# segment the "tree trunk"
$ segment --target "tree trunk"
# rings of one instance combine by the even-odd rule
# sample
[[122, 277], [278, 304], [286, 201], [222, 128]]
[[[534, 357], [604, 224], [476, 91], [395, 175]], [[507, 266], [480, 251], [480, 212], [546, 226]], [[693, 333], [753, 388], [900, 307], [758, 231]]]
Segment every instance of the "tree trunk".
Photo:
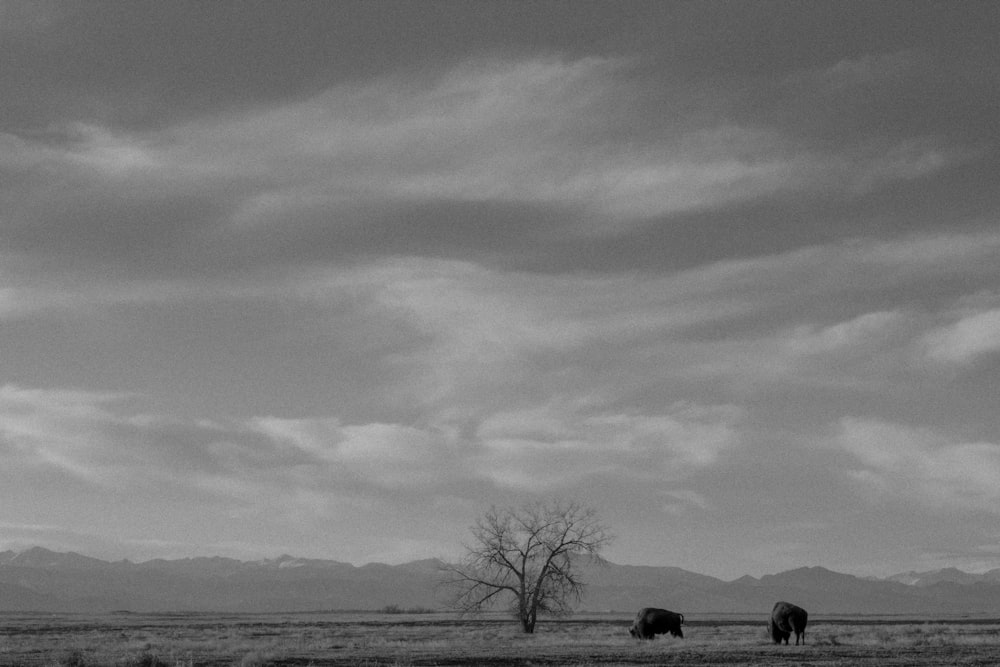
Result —
[[537, 618], [537, 614], [536, 610], [529, 610], [531, 609], [522, 611], [520, 618], [523, 632], [527, 634], [533, 634]]

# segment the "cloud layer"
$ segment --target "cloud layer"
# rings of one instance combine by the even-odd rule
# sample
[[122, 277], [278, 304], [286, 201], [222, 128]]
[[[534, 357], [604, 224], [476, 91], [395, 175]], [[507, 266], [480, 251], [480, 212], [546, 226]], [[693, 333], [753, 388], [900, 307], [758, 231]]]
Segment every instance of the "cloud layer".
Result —
[[[365, 2], [345, 8], [353, 23], [329, 7], [255, 8], [237, 20], [222, 7], [124, 9], [113, 23], [100, 6], [27, 6], [0, 4], [4, 91], [0, 120], [0, 547], [38, 543], [112, 557], [302, 554], [359, 562], [450, 555], [479, 511], [527, 497], [573, 497], [597, 507], [616, 534], [613, 561], [673, 565], [732, 577], [813, 563], [860, 573], [940, 564], [991, 566], [997, 543], [1000, 424], [994, 399], [1000, 360], [1000, 235], [997, 231], [996, 54], [982, 45], [996, 10], [965, 7], [946, 34], [933, 6], [916, 5], [904, 35], [892, 8], [872, 8], [873, 34], [862, 40], [850, 9], [797, 8], [762, 24], [766, 10], [638, 3], [634, 14], [538, 12], [526, 24], [500, 4], [423, 6], [450, 17], [431, 30], [404, 5], [374, 15]], [[765, 49], [752, 36], [763, 25], [788, 25], [790, 38]], [[245, 36], [280, 33], [277, 50]], [[148, 12], [178, 43], [164, 44]], [[545, 24], [543, 43], [519, 39]]]

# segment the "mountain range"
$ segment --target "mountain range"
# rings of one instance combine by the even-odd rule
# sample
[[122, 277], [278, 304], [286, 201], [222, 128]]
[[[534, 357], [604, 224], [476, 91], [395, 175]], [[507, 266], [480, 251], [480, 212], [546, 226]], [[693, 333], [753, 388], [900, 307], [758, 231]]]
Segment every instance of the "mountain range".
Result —
[[[0, 611], [48, 611], [101, 612], [123, 610], [138, 612], [174, 611], [281, 612], [329, 610], [442, 609], [440, 560], [423, 560], [397, 565], [373, 563], [361, 566], [330, 560], [296, 558], [284, 555], [274, 559], [247, 561], [216, 557], [110, 562], [71, 552], [61, 553], [37, 547], [20, 552], [0, 551]], [[581, 577], [588, 584], [578, 610], [633, 612], [642, 606], [660, 606], [688, 613], [760, 613], [780, 598], [795, 602], [817, 614], [1000, 614], [1000, 568], [976, 575], [954, 569], [902, 573], [883, 579], [862, 578], [817, 567], [804, 567], [758, 578], [747, 576], [729, 582], [673, 567], [608, 565], [586, 565]]]

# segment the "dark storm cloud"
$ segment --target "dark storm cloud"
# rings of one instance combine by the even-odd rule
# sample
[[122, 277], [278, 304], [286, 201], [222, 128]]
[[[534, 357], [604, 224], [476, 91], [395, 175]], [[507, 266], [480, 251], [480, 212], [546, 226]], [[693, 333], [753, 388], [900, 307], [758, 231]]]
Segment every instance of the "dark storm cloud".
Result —
[[[303, 100], [183, 123], [169, 129], [129, 132], [76, 123], [59, 130], [5, 136], [9, 151], [0, 166], [12, 178], [2, 195], [8, 207], [3, 231], [16, 251], [92, 254], [97, 262], [125, 262], [155, 274], [168, 267], [209, 273], [251, 265], [339, 260], [382, 253], [463, 257], [467, 251], [495, 263], [545, 270], [602, 268], [589, 257], [615, 257], [614, 248], [634, 249], [639, 267], [675, 268], [667, 259], [699, 261], [739, 248], [753, 252], [753, 235], [763, 230], [792, 247], [839, 235], [869, 233], [880, 199], [897, 206], [897, 216], [880, 224], [894, 231], [919, 227], [928, 216], [902, 217], [911, 197], [928, 195], [922, 181], [967, 170], [979, 173], [995, 159], [993, 145], [949, 143], [941, 137], [879, 138], [841, 147], [825, 146], [774, 128], [744, 127], [727, 123], [684, 129], [669, 120], [623, 135], [616, 124], [649, 115], [649, 107], [615, 101], [638, 89], [638, 82], [616, 77], [636, 72], [631, 61], [588, 58], [576, 61], [551, 60], [485, 61], [452, 69], [417, 84], [393, 78], [332, 89]], [[610, 239], [608, 253], [592, 239]]]
[[[986, 103], [997, 98], [997, 55], [988, 45], [1000, 26], [1000, 12], [991, 2], [967, 2], [958, 10], [947, 3], [887, 3], [759, 2], [746, 5], [725, 2], [683, 3], [636, 2], [623, 6], [602, 2], [480, 3], [474, 10], [462, 2], [243, 3], [239, 2], [103, 2], [7, 3], [0, 18], [3, 90], [18, 92], [3, 97], [0, 115], [5, 130], [18, 130], [70, 121], [97, 122], [133, 129], [156, 127], [225, 109], [253, 107], [313, 95], [332, 86], [402, 71], [416, 80], [470, 56], [566, 55], [612, 57], [642, 53], [646, 80], [654, 83], [641, 95], [670, 109], [680, 90], [701, 91], [702, 105], [713, 97], [740, 98], [740, 105], [725, 111], [738, 120], [756, 112], [758, 122], [774, 116], [781, 125], [811, 123], [816, 132], [828, 131], [819, 119], [844, 129], [871, 129], [877, 117], [883, 130], [897, 128], [913, 133], [939, 128], [942, 115], [984, 123]], [[786, 85], [810, 70], [827, 70], [827, 87]], [[908, 59], [920, 62], [919, 73], [902, 65]], [[850, 86], [859, 87], [864, 97], [844, 94]], [[914, 78], [921, 82], [919, 89], [901, 85]]]
[[3, 97], [2, 116], [8, 129], [77, 119], [134, 128], [162, 126], [174, 120], [228, 108], [254, 106], [311, 95], [334, 85], [402, 70], [420, 78], [428, 68], [446, 67], [472, 54], [540, 52], [591, 53], [619, 55], [630, 30], [663, 13], [654, 3], [625, 10], [602, 3], [546, 3], [531, 9], [514, 3], [483, 4], [473, 9], [461, 2], [352, 1], [335, 3], [151, 2], [51, 3], [33, 10], [21, 3], [4, 3], [2, 58], [6, 64], [0, 85], [23, 94]]
[[[4, 89], [23, 91], [20, 96], [5, 96], [2, 109], [8, 127], [73, 121], [102, 122], [133, 129], [164, 126], [181, 119], [234, 107], [254, 106], [278, 99], [306, 95], [342, 81], [377, 74], [402, 62], [407, 52], [404, 25], [411, 28], [421, 25], [373, 3], [310, 4], [306, 3], [179, 2], [167, 4], [142, 1], [50, 4], [50, 15], [43, 21], [21, 21], [4, 32]], [[412, 16], [420, 13], [401, 5], [401, 9]]]

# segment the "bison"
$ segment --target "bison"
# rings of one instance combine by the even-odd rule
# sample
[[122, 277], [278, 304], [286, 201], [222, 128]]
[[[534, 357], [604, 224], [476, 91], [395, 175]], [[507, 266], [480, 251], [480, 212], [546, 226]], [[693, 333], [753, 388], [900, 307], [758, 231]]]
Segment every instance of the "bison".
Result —
[[643, 608], [638, 613], [635, 620], [629, 630], [630, 636], [641, 639], [654, 639], [656, 634], [665, 634], [669, 632], [672, 636], [683, 638], [681, 626], [685, 620], [682, 614], [658, 608]]
[[787, 646], [791, 632], [796, 634], [796, 645], [799, 645], [800, 637], [803, 645], [805, 644], [805, 632], [808, 616], [807, 612], [802, 608], [788, 602], [780, 601], [774, 605], [768, 624], [770, 634], [775, 644], [780, 644], [783, 639]]

